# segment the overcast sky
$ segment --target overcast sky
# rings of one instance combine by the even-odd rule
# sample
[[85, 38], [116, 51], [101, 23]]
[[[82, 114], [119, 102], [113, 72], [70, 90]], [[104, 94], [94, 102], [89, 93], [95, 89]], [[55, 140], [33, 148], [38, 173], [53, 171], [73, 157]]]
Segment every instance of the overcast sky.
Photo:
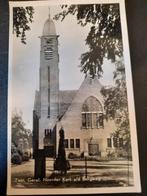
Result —
[[[26, 124], [26, 127], [32, 129], [32, 115], [34, 100], [35, 92], [39, 87], [39, 77], [40, 55], [40, 40], [39, 38], [42, 34], [44, 24], [48, 17], [49, 13], [49, 7], [35, 7], [34, 22], [30, 25], [31, 29], [30, 31], [26, 33], [27, 37], [27, 44], [25, 45], [20, 42], [20, 39], [13, 36], [13, 40], [12, 67], [12, 110], [17, 109], [17, 111], [22, 111], [23, 115], [23, 119]], [[59, 36], [59, 58], [60, 80], [60, 89], [65, 90], [74, 89], [78, 89], [84, 79], [84, 75], [80, 71], [79, 64], [80, 66], [80, 55], [88, 49], [85, 46], [85, 40], [91, 26], [82, 27], [78, 25], [76, 19], [72, 16], [68, 16], [63, 22], [55, 21], [56, 31]], [[103, 85], [113, 85], [113, 76], [114, 66], [110, 62], [106, 60], [103, 65], [104, 73], [103, 78], [100, 80]], [[52, 17], [61, 10], [56, 6], [50, 7], [51, 17]]]

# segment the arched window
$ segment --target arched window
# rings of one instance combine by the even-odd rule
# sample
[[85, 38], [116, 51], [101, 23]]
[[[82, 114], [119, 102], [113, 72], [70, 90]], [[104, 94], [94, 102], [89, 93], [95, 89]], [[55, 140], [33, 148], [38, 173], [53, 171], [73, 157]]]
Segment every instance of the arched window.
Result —
[[101, 104], [95, 97], [91, 96], [88, 98], [87, 98], [82, 107], [82, 128], [102, 128], [104, 127], [103, 118], [103, 109]]

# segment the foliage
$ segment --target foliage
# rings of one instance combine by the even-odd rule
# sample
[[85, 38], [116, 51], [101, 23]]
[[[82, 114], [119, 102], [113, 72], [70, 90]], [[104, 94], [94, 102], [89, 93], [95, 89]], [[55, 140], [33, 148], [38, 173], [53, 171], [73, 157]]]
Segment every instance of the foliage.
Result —
[[79, 156], [75, 153], [71, 153], [73, 152], [69, 153], [68, 158], [71, 159], [77, 159], [81, 157]]
[[22, 115], [21, 113], [17, 113], [16, 111], [12, 113], [12, 142], [16, 145], [18, 145], [18, 142], [20, 138], [24, 138], [22, 139], [26, 138], [29, 142], [30, 147], [32, 144], [32, 134], [30, 130], [25, 128], [25, 124], [22, 119]]
[[[63, 21], [68, 15], [72, 15], [76, 17], [78, 24], [82, 26], [90, 25], [89, 33], [86, 38], [85, 42], [89, 49], [89, 50], [81, 55], [81, 64], [80, 62], [81, 71], [85, 74], [90, 74], [94, 79], [95, 75], [100, 77], [103, 73], [103, 62], [105, 58], [109, 59], [116, 64], [116, 70], [114, 73], [115, 87], [107, 88], [103, 88], [102, 91], [105, 101], [106, 117], [115, 119], [117, 129], [114, 134], [123, 136], [125, 142], [124, 144], [125, 150], [130, 149], [130, 140], [129, 121], [128, 117], [127, 94], [125, 78], [125, 72], [124, 65], [122, 60], [123, 56], [123, 51], [122, 38], [120, 18], [119, 9], [119, 4], [84, 4], [82, 5], [62, 5], [61, 7], [62, 11], [56, 15], [55, 15], [54, 19]], [[25, 43], [26, 38], [25, 34], [26, 30], [31, 30], [28, 23], [32, 21], [34, 9], [30, 7], [25, 8], [14, 8], [13, 28], [15, 33], [16, 33], [17, 37], [21, 37], [22, 42]], [[58, 156], [58, 160], [62, 157], [65, 161], [65, 151], [63, 142], [64, 134], [64, 130], [60, 136]]]
[[16, 152], [12, 154], [11, 158], [11, 162], [14, 164], [21, 164], [22, 162], [22, 156], [17, 152]]
[[115, 120], [115, 123], [117, 127], [114, 133], [113, 134], [114, 137], [121, 138], [119, 137], [123, 138], [123, 146], [125, 150], [131, 152], [130, 135], [129, 116], [128, 112], [127, 93], [126, 83], [125, 76], [125, 71], [123, 62], [122, 59], [119, 63], [119, 60], [116, 65], [116, 70], [114, 74], [114, 76], [116, 84], [114, 87], [103, 87], [101, 91], [104, 97], [104, 106], [106, 113], [107, 118], [111, 118]]
[[81, 71], [85, 73], [85, 74], [89, 73], [93, 78], [96, 75], [101, 76], [103, 72], [102, 65], [103, 65], [103, 61], [105, 57], [113, 62], [115, 62], [116, 58], [122, 56], [123, 51], [120, 20], [119, 9], [119, 5], [117, 4], [89, 4], [87, 5], [63, 5], [60, 7], [64, 10], [58, 14], [53, 17], [57, 20], [61, 19], [61, 21], [63, 21], [67, 15], [75, 15], [77, 20], [77, 23], [81, 25], [81, 26], [85, 26], [90, 23], [91, 27], [91, 28], [87, 37], [85, 41], [89, 48], [89, 51], [88, 51], [81, 55]]
[[21, 42], [24, 44], [26, 44], [26, 31], [30, 30], [31, 29], [30, 27], [30, 23], [34, 22], [33, 21], [34, 8], [29, 6], [30, 7], [14, 7], [13, 10], [13, 31], [16, 35], [16, 36], [21, 38]]
[[130, 133], [128, 112], [127, 97], [127, 93], [125, 75], [125, 70], [123, 60], [123, 50], [121, 28], [120, 17], [118, 4], [91, 4], [87, 5], [61, 5], [62, 11], [53, 18], [63, 21], [67, 15], [72, 15], [76, 16], [77, 22], [80, 26], [92, 25], [85, 41], [89, 49], [90, 50], [81, 55], [81, 71], [86, 74], [90, 74], [94, 79], [95, 75], [100, 77], [103, 73], [102, 65], [105, 57], [110, 60], [116, 65], [116, 69], [114, 73], [115, 86], [107, 88], [106, 87], [102, 89], [102, 93], [104, 97], [106, 114], [106, 118], [112, 118], [116, 121], [117, 128], [114, 133], [114, 137], [123, 137], [124, 141], [124, 147], [126, 151], [131, 149], [130, 140]]

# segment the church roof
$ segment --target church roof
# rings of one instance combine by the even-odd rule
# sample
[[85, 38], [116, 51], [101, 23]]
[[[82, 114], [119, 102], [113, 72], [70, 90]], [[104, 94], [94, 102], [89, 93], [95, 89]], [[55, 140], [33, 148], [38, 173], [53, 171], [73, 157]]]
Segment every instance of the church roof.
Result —
[[55, 25], [52, 19], [49, 17], [44, 24], [43, 32], [43, 36], [57, 35], [56, 34], [56, 30]]
[[98, 98], [98, 100], [103, 107], [103, 98], [101, 92], [102, 85], [101, 84], [99, 81], [98, 77], [94, 77], [93, 80], [90, 76], [86, 76], [79, 89], [78, 90], [70, 91], [71, 90], [64, 91], [60, 91], [59, 97], [60, 101], [60, 109], [59, 120], [63, 119], [67, 112], [71, 111], [71, 107], [72, 108], [76, 106], [79, 110], [79, 106], [84, 103], [84, 101], [88, 98], [92, 96]]
[[[84, 100], [82, 102], [83, 104], [87, 97], [92, 96], [99, 97], [99, 101], [101, 101], [101, 97], [100, 93], [99, 93], [102, 87], [102, 86], [97, 77], [96, 77], [93, 79], [88, 76], [87, 76], [82, 83], [79, 89], [77, 90], [60, 90], [59, 93], [59, 115], [58, 117], [60, 121], [61, 119], [75, 100], [76, 97], [80, 95], [80, 97], [84, 98]], [[40, 92], [38, 91], [36, 91], [35, 96], [34, 109], [38, 115], [39, 117], [40, 115]], [[81, 102], [81, 99], [82, 98], [78, 98], [77, 102]]]
[[70, 105], [71, 105], [72, 101], [74, 98], [77, 92], [77, 90], [63, 90], [61, 91], [60, 89], [59, 93], [60, 107], [60, 111], [59, 118], [61, 118], [67, 110]]

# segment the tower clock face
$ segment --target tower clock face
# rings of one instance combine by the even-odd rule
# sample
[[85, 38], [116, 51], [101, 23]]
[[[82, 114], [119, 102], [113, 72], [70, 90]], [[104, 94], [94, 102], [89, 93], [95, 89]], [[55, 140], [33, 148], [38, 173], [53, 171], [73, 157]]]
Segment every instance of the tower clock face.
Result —
[[51, 60], [53, 57], [53, 39], [49, 38], [45, 40], [44, 51], [44, 55], [46, 60]]

